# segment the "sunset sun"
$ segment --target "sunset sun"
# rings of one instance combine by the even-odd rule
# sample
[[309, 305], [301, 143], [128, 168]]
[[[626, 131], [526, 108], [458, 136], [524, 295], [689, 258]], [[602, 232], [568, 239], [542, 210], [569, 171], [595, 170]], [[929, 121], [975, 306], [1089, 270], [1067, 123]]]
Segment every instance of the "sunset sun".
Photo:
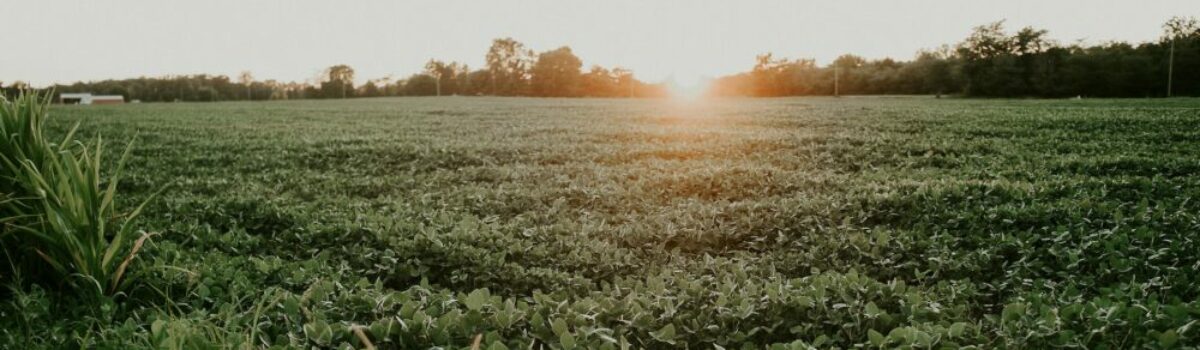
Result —
[[696, 100], [705, 96], [709, 91], [710, 83], [710, 79], [701, 77], [699, 75], [680, 79], [671, 79], [665, 83], [669, 96], [672, 98], [680, 100]]

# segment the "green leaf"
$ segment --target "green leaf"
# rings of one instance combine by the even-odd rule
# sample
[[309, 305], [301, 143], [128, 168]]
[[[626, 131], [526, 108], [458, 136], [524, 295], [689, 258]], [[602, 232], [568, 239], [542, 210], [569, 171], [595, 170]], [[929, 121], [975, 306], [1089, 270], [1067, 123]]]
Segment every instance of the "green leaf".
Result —
[[829, 337], [825, 335], [820, 335], [812, 341], [811, 345], [815, 347], [819, 347], [830, 341]]
[[1173, 346], [1177, 343], [1179, 335], [1176, 331], [1172, 329], [1162, 333], [1158, 336], [1159, 344], [1164, 348], [1168, 348]]
[[167, 325], [167, 322], [160, 319], [161, 320], [155, 320], [151, 325], [151, 334], [156, 335], [161, 334], [163, 330]]
[[676, 335], [674, 326], [672, 324], [668, 324], [655, 332], [651, 332], [651, 336], [660, 341], [670, 344], [674, 344]]
[[886, 344], [886, 337], [882, 334], [872, 329], [868, 331], [868, 337], [873, 346], [880, 347]]
[[393, 332], [396, 327], [396, 322], [390, 319], [384, 319], [375, 322], [370, 325], [369, 329], [371, 334], [378, 338], [386, 339], [391, 337]]
[[864, 312], [866, 317], [873, 319], [879, 317], [882, 313], [881, 311], [874, 302], [868, 302], [865, 307], [865, 311]]
[[1008, 304], [1003, 308], [1002, 312], [1001, 317], [1003, 321], [1015, 321], [1021, 318], [1025, 312], [1027, 305], [1020, 303], [1014, 303], [1012, 304]]
[[555, 334], [561, 336], [569, 332], [568, 326], [564, 319], [558, 318], [560, 319], [555, 319], [552, 323], [552, 329]]
[[399, 312], [399, 315], [404, 318], [412, 318], [414, 314], [417, 310], [417, 306], [418, 306], [416, 302], [405, 302], [402, 306]]
[[955, 338], [960, 337], [964, 334], [965, 330], [966, 330], [967, 324], [963, 322], [956, 322], [950, 326], [948, 332], [950, 336]]
[[910, 335], [912, 331], [907, 327], [898, 327], [893, 329], [888, 333], [887, 337], [890, 341], [894, 341], [898, 342], [903, 343], [907, 342]]
[[484, 305], [487, 301], [489, 297], [487, 289], [476, 289], [466, 296], [462, 301], [465, 306], [470, 310], [476, 311], [481, 310]]
[[566, 333], [560, 334], [560, 342], [564, 349], [571, 349], [575, 348], [576, 344], [576, 340], [574, 336], [568, 332]]
[[332, 339], [333, 334], [332, 330], [326, 322], [318, 320], [311, 323], [305, 324], [303, 328], [305, 335], [312, 341], [320, 345], [327, 345]]

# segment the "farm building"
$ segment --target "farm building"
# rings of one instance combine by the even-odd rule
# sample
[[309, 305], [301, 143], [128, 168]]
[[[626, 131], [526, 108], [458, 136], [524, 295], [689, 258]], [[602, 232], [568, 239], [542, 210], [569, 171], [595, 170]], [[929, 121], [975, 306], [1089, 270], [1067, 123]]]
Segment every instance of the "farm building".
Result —
[[84, 105], [99, 104], [121, 104], [125, 103], [123, 95], [93, 95], [90, 93], [61, 93], [59, 99], [62, 104], [80, 104]]

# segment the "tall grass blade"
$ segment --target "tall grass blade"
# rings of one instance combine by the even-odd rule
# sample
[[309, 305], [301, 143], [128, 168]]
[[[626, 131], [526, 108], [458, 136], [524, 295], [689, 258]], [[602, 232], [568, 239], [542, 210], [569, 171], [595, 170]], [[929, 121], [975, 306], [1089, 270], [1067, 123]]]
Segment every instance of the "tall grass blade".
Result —
[[[0, 96], [0, 188], [0, 221], [4, 230], [0, 235], [0, 248], [14, 260], [12, 275], [44, 276], [37, 271], [48, 268], [52, 274], [47, 279], [64, 280], [79, 293], [114, 294], [128, 282], [126, 270], [151, 234], [132, 235], [135, 219], [150, 199], [145, 200], [132, 212], [123, 215], [116, 210], [117, 184], [132, 149], [132, 142], [128, 143], [114, 172], [103, 178], [103, 140], [98, 136], [92, 146], [74, 139], [80, 124], [74, 125], [58, 143], [49, 142], [45, 130], [50, 94], [23, 93], [12, 101]], [[116, 262], [118, 256], [124, 256], [120, 263]]]

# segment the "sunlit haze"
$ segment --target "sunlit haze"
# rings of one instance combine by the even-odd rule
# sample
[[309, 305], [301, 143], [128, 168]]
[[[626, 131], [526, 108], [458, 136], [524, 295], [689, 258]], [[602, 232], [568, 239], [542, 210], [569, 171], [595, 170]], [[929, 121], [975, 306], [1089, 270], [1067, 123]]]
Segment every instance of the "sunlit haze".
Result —
[[287, 1], [48, 1], [4, 0], [2, 17], [8, 32], [0, 41], [0, 82], [25, 81], [38, 85], [115, 78], [202, 73], [232, 75], [249, 70], [259, 79], [309, 81], [327, 66], [345, 63], [356, 69], [358, 81], [388, 76], [402, 77], [420, 71], [429, 58], [463, 62], [474, 68], [483, 67], [484, 55], [493, 37], [511, 37], [540, 52], [568, 44], [584, 62], [584, 69], [594, 64], [627, 67], [647, 82], [673, 81], [680, 86], [693, 87], [702, 79], [747, 70], [758, 53], [773, 52], [778, 56], [815, 58], [821, 65], [846, 52], [872, 58], [911, 58], [918, 50], [958, 42], [975, 26], [1005, 18], [1010, 29], [1029, 25], [1050, 30], [1050, 37], [1063, 42], [1144, 41], [1158, 38], [1162, 22], [1173, 15], [1200, 13], [1200, 2], [1193, 0], [1132, 1], [841, 1]]

